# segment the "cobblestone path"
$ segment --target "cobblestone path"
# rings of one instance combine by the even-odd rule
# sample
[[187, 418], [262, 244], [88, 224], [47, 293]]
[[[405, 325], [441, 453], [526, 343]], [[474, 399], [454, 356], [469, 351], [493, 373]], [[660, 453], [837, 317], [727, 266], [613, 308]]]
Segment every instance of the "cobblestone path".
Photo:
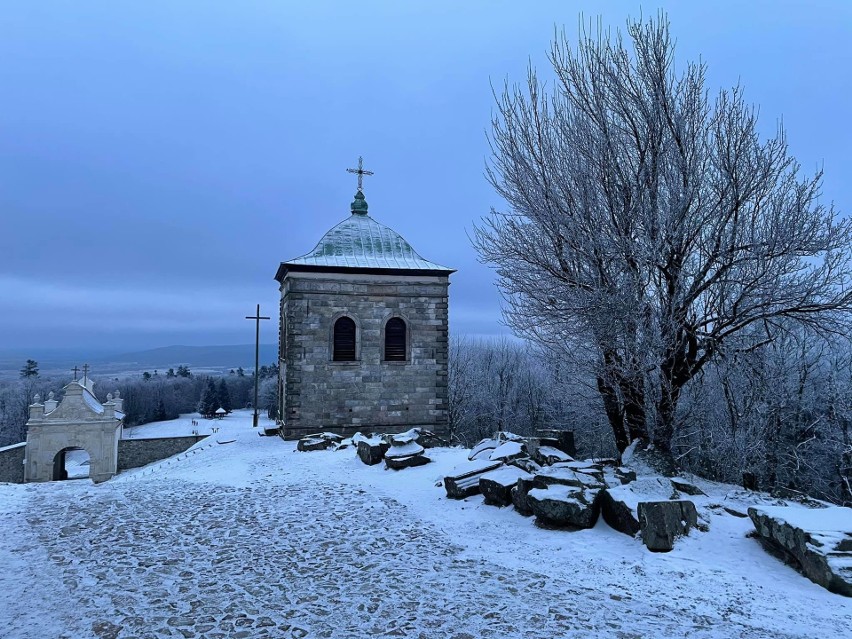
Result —
[[[466, 558], [445, 535], [414, 518], [397, 502], [351, 486], [317, 479], [300, 485], [307, 472], [292, 474], [279, 458], [269, 457], [254, 465], [250, 476], [265, 478], [240, 487], [169, 477], [110, 483], [98, 487], [80, 482], [20, 487], [22, 498], [7, 505], [3, 516], [24, 519], [3, 543], [24, 563], [37, 567], [18, 577], [32, 581], [32, 598], [11, 611], [3, 638], [53, 637], [146, 638], [364, 637], [371, 636], [458, 639], [497, 637], [694, 637], [779, 637], [739, 622], [733, 610], [721, 635], [717, 620], [694, 613], [695, 602], [643, 602], [639, 594], [616, 596], [581, 586], [582, 578], [568, 580]], [[495, 544], [508, 543], [495, 529]]]

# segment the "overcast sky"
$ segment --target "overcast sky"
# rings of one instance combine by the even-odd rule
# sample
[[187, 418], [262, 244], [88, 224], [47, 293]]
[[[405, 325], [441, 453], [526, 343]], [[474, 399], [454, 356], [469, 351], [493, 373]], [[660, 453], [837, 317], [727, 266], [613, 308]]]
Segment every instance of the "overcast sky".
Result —
[[[224, 344], [253, 342], [253, 325], [243, 319], [258, 304], [276, 318], [278, 291], [273, 277], [279, 262], [309, 252], [323, 233], [348, 215], [356, 179], [345, 172], [361, 156], [375, 175], [364, 180], [371, 216], [401, 233], [427, 259], [459, 269], [451, 280], [451, 331], [456, 334], [501, 334], [500, 298], [488, 268], [479, 264], [467, 237], [474, 222], [500, 203], [483, 178], [494, 83], [522, 80], [529, 60], [543, 71], [555, 24], [575, 35], [580, 11], [619, 28], [629, 15], [654, 13], [659, 5], [634, 2], [390, 2], [247, 2], [123, 2], [8, 0], [0, 14], [0, 349], [63, 346], [133, 349], [176, 344]], [[719, 1], [666, 3], [680, 61], [702, 57], [708, 64], [711, 89], [743, 82], [747, 99], [760, 105], [762, 125], [769, 134], [783, 117], [792, 151], [808, 171], [825, 165], [824, 198], [852, 211], [850, 105], [852, 90], [852, 2]], [[262, 342], [275, 342], [274, 321], [265, 324]]]

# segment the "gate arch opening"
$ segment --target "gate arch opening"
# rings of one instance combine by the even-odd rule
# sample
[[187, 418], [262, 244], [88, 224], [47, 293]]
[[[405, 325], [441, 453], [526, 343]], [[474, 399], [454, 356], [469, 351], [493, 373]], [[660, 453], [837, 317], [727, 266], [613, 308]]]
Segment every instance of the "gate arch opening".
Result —
[[55, 481], [78, 479], [87, 479], [91, 477], [90, 471], [91, 467], [91, 457], [85, 449], [78, 447], [66, 447], [55, 454], [53, 462], [53, 473], [52, 479]]

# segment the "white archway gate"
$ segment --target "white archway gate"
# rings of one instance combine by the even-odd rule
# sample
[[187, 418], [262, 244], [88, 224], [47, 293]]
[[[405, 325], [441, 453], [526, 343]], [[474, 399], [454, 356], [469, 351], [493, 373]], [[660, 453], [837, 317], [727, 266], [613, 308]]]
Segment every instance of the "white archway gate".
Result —
[[29, 482], [49, 481], [63, 478], [56, 475], [55, 462], [59, 453], [68, 449], [79, 448], [85, 450], [90, 456], [90, 478], [96, 483], [108, 480], [117, 473], [118, 448], [123, 418], [121, 397], [108, 395], [108, 401], [103, 405], [94, 397], [91, 380], [85, 378], [80, 381], [73, 381], [64, 388], [64, 396], [60, 402], [56, 402], [51, 395], [45, 403], [41, 404], [37, 395], [31, 407], [27, 427], [24, 481]]

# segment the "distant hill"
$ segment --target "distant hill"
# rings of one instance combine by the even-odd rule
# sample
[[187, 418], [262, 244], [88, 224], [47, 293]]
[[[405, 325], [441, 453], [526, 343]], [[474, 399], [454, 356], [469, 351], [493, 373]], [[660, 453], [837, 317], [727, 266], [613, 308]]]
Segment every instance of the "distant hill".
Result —
[[[206, 368], [254, 368], [255, 349], [254, 344], [248, 345], [198, 346], [185, 346], [177, 345], [127, 353], [116, 356], [103, 358], [99, 363], [133, 364], [141, 367], [165, 369], [182, 365]], [[260, 365], [274, 363], [277, 358], [277, 346], [273, 344], [260, 344]]]
[[[0, 378], [15, 378], [28, 356], [38, 361], [42, 376], [68, 375], [72, 366], [90, 363], [94, 375], [132, 373], [157, 369], [162, 371], [182, 365], [189, 366], [191, 370], [214, 372], [238, 368], [253, 369], [255, 349], [253, 344], [237, 345], [184, 346], [177, 345], [118, 354], [101, 352], [93, 353], [88, 350], [79, 353], [69, 349], [51, 351], [46, 349], [35, 351], [26, 356], [14, 352], [0, 353]], [[277, 359], [277, 344], [260, 344], [260, 365], [274, 364]]]

